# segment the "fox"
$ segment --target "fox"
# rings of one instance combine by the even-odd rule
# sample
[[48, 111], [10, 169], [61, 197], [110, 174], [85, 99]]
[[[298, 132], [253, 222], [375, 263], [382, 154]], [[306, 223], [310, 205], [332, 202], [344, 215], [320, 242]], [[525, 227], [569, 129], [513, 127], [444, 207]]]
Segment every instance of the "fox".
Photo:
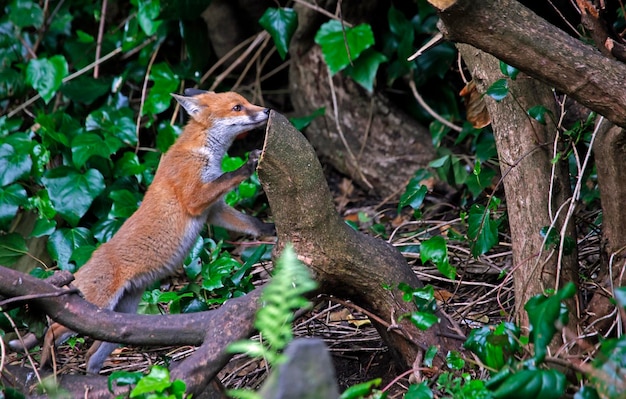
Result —
[[[246, 164], [234, 171], [223, 173], [221, 168], [222, 160], [236, 137], [267, 124], [270, 109], [249, 103], [243, 96], [233, 92], [217, 93], [188, 88], [183, 95], [171, 94], [187, 113], [190, 119], [175, 142], [162, 157], [153, 180], [137, 210], [124, 223], [109, 241], [99, 246], [85, 265], [76, 272], [73, 286], [79, 289], [85, 299], [101, 308], [126, 313], [134, 313], [147, 286], [173, 273], [182, 263], [206, 223], [256, 237], [275, 235], [274, 225], [242, 213], [226, 204], [222, 198], [255, 171], [261, 150], [252, 151]], [[44, 337], [40, 366], [46, 366], [50, 361], [55, 347], [76, 333], [55, 321], [48, 329]], [[87, 373], [98, 374], [106, 359], [116, 347], [115, 343], [95, 341], [88, 351], [86, 357]]]

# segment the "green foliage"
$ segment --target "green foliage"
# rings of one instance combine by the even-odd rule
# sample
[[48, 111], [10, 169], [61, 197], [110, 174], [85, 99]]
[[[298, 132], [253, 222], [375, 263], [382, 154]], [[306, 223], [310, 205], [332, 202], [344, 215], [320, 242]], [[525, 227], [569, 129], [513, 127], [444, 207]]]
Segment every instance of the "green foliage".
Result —
[[421, 330], [426, 330], [436, 323], [440, 321], [435, 312], [437, 307], [434, 295], [434, 288], [429, 285], [422, 288], [413, 288], [401, 282], [398, 287], [399, 290], [403, 292], [403, 300], [407, 302], [412, 302], [415, 306], [417, 310], [405, 315], [401, 315], [401, 318], [408, 318], [415, 326]]
[[566, 299], [573, 297], [576, 290], [575, 286], [571, 281], [560, 290], [552, 296], [547, 296], [539, 295], [532, 298], [525, 304], [525, 309], [528, 313], [530, 324], [530, 340], [534, 345], [535, 355], [535, 359], [538, 363], [543, 361], [547, 352], [547, 348], [557, 330], [557, 326], [563, 326], [567, 324], [568, 318], [568, 310], [562, 302]]
[[485, 327], [472, 329], [464, 345], [464, 347], [475, 353], [486, 366], [494, 370], [500, 370], [504, 365], [509, 364], [514, 360], [513, 356], [519, 349], [520, 330], [518, 326], [509, 322], [503, 322], [495, 328], [489, 327]]
[[373, 390], [381, 384], [382, 380], [381, 378], [378, 378], [361, 383], [356, 384], [348, 388], [340, 395], [340, 399], [357, 399], [365, 397], [371, 394]]
[[282, 59], [284, 60], [288, 51], [289, 43], [297, 27], [298, 23], [297, 13], [292, 8], [268, 8], [259, 21], [262, 27], [269, 32], [275, 44], [277, 50]]
[[309, 304], [304, 295], [317, 287], [315, 281], [311, 279], [308, 269], [298, 260], [292, 245], [287, 244], [276, 263], [275, 272], [269, 284], [264, 288], [261, 298], [263, 305], [256, 315], [255, 326], [263, 337], [263, 342], [253, 341], [240, 341], [229, 346], [229, 351], [244, 353], [254, 357], [264, 357], [270, 364], [275, 366], [281, 362], [283, 358], [281, 352], [293, 338], [292, 325], [295, 310], [309, 306]]
[[498, 208], [500, 201], [492, 196], [487, 207], [477, 204], [471, 205], [467, 219], [468, 225], [468, 237], [470, 240], [471, 253], [475, 258], [485, 253], [498, 243], [498, 221], [492, 219], [492, 215]]
[[453, 280], [456, 276], [456, 270], [449, 262], [447, 244], [445, 239], [441, 236], [435, 236], [422, 242], [420, 246], [420, 257], [423, 264], [429, 261], [433, 262], [439, 271], [445, 276]]
[[[114, 372], [108, 377], [108, 387], [110, 392], [114, 392], [114, 384], [118, 386], [134, 386], [130, 392], [128, 397], [132, 398], [149, 399], [181, 399], [187, 397], [185, 394], [186, 384], [181, 380], [170, 381], [169, 369], [158, 365], [154, 365], [146, 376], [141, 373], [120, 371]], [[118, 398], [127, 397], [120, 395]]]
[[509, 93], [508, 80], [503, 78], [501, 78], [492, 83], [490, 87], [486, 90], [485, 94], [491, 97], [496, 101], [500, 101], [504, 99]]

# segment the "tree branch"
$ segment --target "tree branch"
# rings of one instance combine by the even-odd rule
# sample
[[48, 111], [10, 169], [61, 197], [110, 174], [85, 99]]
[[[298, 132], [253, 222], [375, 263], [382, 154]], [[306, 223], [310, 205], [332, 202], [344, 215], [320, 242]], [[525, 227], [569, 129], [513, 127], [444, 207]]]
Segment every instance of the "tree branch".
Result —
[[470, 44], [521, 70], [531, 76], [567, 94], [588, 108], [599, 113], [619, 126], [626, 127], [626, 65], [602, 55], [598, 50], [570, 36], [538, 16], [515, 0], [459, 0], [453, 5], [438, 13], [443, 24], [442, 31], [448, 40]]
[[[217, 331], [229, 330], [247, 330], [247, 324], [241, 324], [240, 316], [245, 316], [246, 320], [253, 320], [257, 309], [260, 288], [243, 297], [232, 299], [216, 310], [189, 314], [162, 315], [156, 316], [119, 313], [99, 308], [74, 294], [34, 299], [33, 302], [38, 305], [53, 319], [81, 334], [87, 335], [95, 339], [134, 345], [201, 345], [205, 339], [205, 335], [209, 328], [214, 327], [217, 319], [221, 324]], [[26, 295], [35, 292], [46, 295], [51, 294], [63, 294], [66, 290], [55, 287], [40, 279], [0, 266], [0, 295], [11, 297]]]

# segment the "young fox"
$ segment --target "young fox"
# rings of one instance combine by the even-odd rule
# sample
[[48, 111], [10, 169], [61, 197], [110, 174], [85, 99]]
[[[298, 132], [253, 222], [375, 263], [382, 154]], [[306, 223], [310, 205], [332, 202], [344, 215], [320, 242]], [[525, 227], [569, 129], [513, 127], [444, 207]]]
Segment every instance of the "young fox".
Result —
[[[206, 222], [234, 231], [257, 236], [274, 234], [274, 226], [241, 213], [225, 204], [222, 197], [251, 175], [256, 167], [260, 151], [251, 152], [248, 163], [233, 172], [223, 173], [221, 169], [222, 159], [237, 136], [265, 124], [269, 114], [269, 109], [251, 104], [234, 92], [218, 93], [187, 89], [184, 96], [171, 94], [190, 115], [190, 119], [179, 138], [163, 156], [155, 176], [139, 208], [122, 226], [109, 242], [101, 245], [75, 275], [74, 286], [80, 290], [86, 300], [102, 308], [128, 313], [135, 312], [145, 287], [172, 273], [182, 262]], [[54, 322], [45, 335], [41, 364], [49, 362], [55, 344], [60, 344], [74, 332]], [[117, 345], [113, 343], [96, 341], [87, 353], [87, 372], [98, 373], [104, 361]]]

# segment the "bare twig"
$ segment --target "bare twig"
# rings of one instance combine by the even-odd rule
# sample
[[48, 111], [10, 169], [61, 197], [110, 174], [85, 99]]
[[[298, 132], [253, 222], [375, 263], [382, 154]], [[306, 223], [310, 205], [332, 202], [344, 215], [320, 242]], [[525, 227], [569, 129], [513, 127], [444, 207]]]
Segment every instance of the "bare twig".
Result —
[[107, 5], [107, 0], [102, 0], [101, 12], [100, 17], [100, 21], [98, 31], [97, 42], [95, 56], [95, 60], [96, 64], [94, 68], [93, 75], [94, 79], [97, 79], [99, 75], [99, 64], [96, 62], [99, 60], [101, 51], [103, 34], [104, 34], [104, 28], [105, 20]]

